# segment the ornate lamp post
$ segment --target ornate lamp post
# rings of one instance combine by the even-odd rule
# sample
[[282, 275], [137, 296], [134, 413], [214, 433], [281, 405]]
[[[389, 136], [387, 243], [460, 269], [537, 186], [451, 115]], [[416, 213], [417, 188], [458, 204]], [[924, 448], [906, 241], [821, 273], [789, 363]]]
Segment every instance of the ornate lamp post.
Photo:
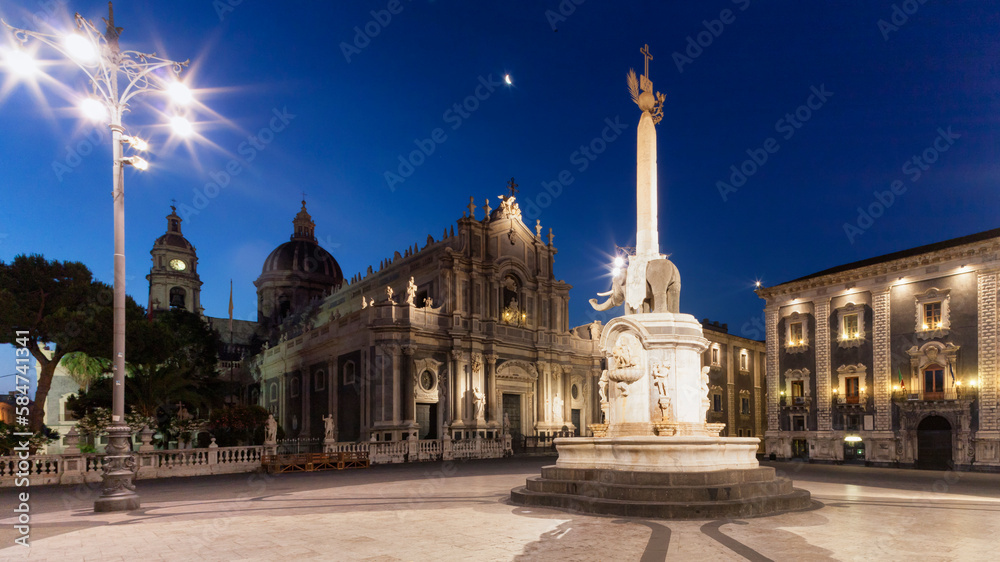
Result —
[[[76, 64], [88, 76], [92, 95], [84, 100], [80, 107], [92, 115], [106, 120], [112, 132], [113, 146], [114, 266], [113, 329], [113, 397], [112, 420], [106, 452], [101, 496], [95, 501], [94, 510], [100, 512], [138, 509], [140, 503], [133, 481], [136, 465], [130, 442], [131, 432], [125, 421], [124, 396], [125, 372], [125, 299], [124, 212], [124, 165], [130, 165], [143, 171], [149, 165], [139, 156], [123, 156], [123, 146], [126, 142], [134, 150], [145, 150], [147, 143], [136, 137], [127, 135], [121, 119], [128, 109], [130, 100], [141, 93], [159, 91], [170, 93], [177, 102], [190, 101], [190, 92], [178, 78], [187, 61], [179, 62], [140, 52], [120, 49], [119, 40], [122, 28], [115, 26], [112, 7], [109, 1], [109, 17], [105, 21], [106, 29], [102, 34], [91, 22], [79, 15], [75, 15], [78, 32], [60, 36], [15, 28], [3, 21], [23, 48], [31, 38], [51, 47]], [[33, 70], [33, 63], [22, 48], [7, 54], [8, 67], [29, 75]], [[183, 134], [190, 133], [192, 126], [182, 117], [174, 117], [172, 124], [176, 132]]]

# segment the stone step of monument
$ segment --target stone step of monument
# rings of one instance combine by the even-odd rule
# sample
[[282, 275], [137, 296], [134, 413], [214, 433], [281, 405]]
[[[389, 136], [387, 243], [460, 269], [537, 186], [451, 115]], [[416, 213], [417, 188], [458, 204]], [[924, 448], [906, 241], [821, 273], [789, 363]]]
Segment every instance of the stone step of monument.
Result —
[[611, 484], [602, 482], [569, 480], [558, 480], [541, 477], [528, 478], [525, 486], [528, 491], [541, 493], [583, 496], [602, 499], [649, 502], [710, 502], [730, 500], [747, 500], [755, 498], [788, 494], [793, 490], [791, 480], [784, 478], [778, 478], [765, 482], [753, 482], [717, 485], [673, 486], [641, 486], [629, 484]]
[[586, 468], [565, 468], [552, 465], [541, 468], [542, 479], [598, 482], [615, 485], [650, 486], [728, 486], [757, 482], [773, 482], [776, 477], [775, 469], [770, 467], [760, 467], [749, 469], [728, 469], [699, 472], [658, 472], [628, 471]]
[[626, 517], [674, 519], [705, 519], [754, 517], [809, 508], [812, 502], [808, 491], [793, 488], [790, 493], [739, 500], [701, 501], [632, 501], [530, 491], [525, 486], [511, 490], [511, 501], [515, 504], [525, 506], [548, 507], [569, 510], [581, 513]]

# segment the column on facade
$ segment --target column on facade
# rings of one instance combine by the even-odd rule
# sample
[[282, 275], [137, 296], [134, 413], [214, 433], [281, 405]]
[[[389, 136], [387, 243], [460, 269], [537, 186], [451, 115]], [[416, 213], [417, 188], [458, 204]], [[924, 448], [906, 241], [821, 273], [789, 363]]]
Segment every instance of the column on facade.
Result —
[[572, 369], [570, 365], [558, 367], [561, 371], [562, 376], [561, 383], [562, 389], [560, 393], [563, 401], [562, 405], [564, 425], [567, 425], [572, 422], [572, 395], [571, 391], [572, 383], [571, 377]]
[[891, 431], [891, 362], [890, 305], [891, 287], [872, 289], [873, 300], [872, 304], [873, 312], [873, 372], [875, 415], [875, 431]]
[[779, 406], [780, 378], [778, 357], [779, 347], [777, 330], [779, 309], [776, 305], [770, 305], [765, 310], [766, 349], [765, 374], [767, 385], [767, 407], [768, 431], [779, 431]]
[[452, 418], [453, 422], [457, 422], [461, 425], [465, 416], [464, 408], [462, 406], [462, 400], [465, 390], [463, 381], [464, 379], [464, 368], [463, 359], [464, 353], [460, 350], [455, 349], [451, 351], [451, 384], [449, 389], [452, 396]]
[[391, 362], [390, 379], [391, 397], [391, 419], [393, 423], [399, 423], [401, 419], [401, 399], [400, 395], [401, 363], [401, 352], [399, 344], [391, 344], [389, 347]]
[[997, 433], [1000, 428], [998, 417], [1000, 413], [1000, 401], [998, 401], [998, 386], [1000, 382], [997, 375], [998, 363], [998, 277], [1000, 273], [996, 270], [977, 272], [978, 298], [978, 370], [980, 393], [979, 420], [979, 432], [992, 432], [994, 438], [998, 437]]
[[403, 363], [400, 369], [402, 380], [402, 420], [405, 422], [415, 422], [415, 412], [414, 381], [415, 375], [413, 367], [413, 358], [416, 348], [414, 345], [403, 345], [401, 349], [403, 356]]
[[486, 406], [487, 417], [489, 421], [498, 423], [502, 422], [501, 406], [502, 398], [498, 392], [496, 378], [496, 364], [498, 357], [496, 354], [485, 354], [484, 358], [487, 380], [485, 392], [487, 401]]
[[831, 407], [832, 396], [831, 387], [831, 338], [829, 326], [829, 321], [831, 302], [829, 298], [814, 301], [816, 328], [815, 342], [816, 364], [816, 383], [817, 431], [828, 431], [832, 430]]
[[538, 362], [537, 367], [538, 374], [537, 383], [536, 410], [536, 424], [541, 424], [548, 421], [548, 417], [545, 406], [547, 395], [548, 397], [548, 370], [544, 363]]
[[339, 374], [337, 370], [337, 363], [336, 358], [331, 355], [328, 357], [327, 364], [328, 414], [333, 416], [335, 427], [334, 438], [338, 436], [339, 428]]
[[299, 366], [300, 382], [300, 394], [302, 419], [300, 421], [299, 436], [310, 437], [310, 395], [312, 388], [310, 384], [311, 374], [308, 367]]

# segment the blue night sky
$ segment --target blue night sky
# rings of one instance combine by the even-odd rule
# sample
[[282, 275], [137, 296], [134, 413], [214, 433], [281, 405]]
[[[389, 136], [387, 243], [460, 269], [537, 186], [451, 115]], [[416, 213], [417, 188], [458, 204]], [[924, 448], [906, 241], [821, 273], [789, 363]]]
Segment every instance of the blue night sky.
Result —
[[[840, 264], [1000, 226], [997, 192], [1000, 22], [995, 2], [766, 2], [751, 0], [696, 2], [470, 2], [413, 0], [362, 2], [120, 1], [115, 14], [124, 47], [192, 61], [185, 74], [202, 105], [189, 110], [199, 135], [194, 142], [178, 142], [162, 124], [171, 111], [160, 97], [149, 95], [125, 117], [129, 131], [150, 140], [149, 171], [126, 171], [127, 292], [145, 306], [150, 245], [165, 230], [170, 201], [176, 198], [186, 237], [197, 247], [205, 313], [225, 317], [232, 278], [236, 318], [256, 319], [254, 284], [267, 253], [288, 238], [304, 190], [321, 244], [334, 255], [348, 277], [455, 224], [473, 195], [480, 208], [487, 197], [494, 208], [507, 180], [515, 176], [525, 217], [555, 231], [556, 276], [572, 284], [571, 326], [610, 316], [592, 314], [586, 300], [609, 285], [608, 265], [615, 245], [635, 245], [635, 129], [640, 112], [629, 98], [625, 78], [628, 68], [643, 69], [642, 44], [652, 50], [651, 79], [667, 98], [658, 132], [660, 244], [684, 275], [681, 311], [727, 323], [734, 334], [763, 339], [761, 302], [752, 291], [757, 278], [768, 286]], [[25, 252], [86, 263], [102, 281], [112, 282], [111, 140], [104, 129], [77, 118], [71, 93], [85, 91], [82, 73], [53, 62], [35, 91], [0, 68], [0, 261]], [[9, 1], [0, 8], [1, 17], [17, 27], [65, 29], [74, 10], [98, 24], [107, 14], [104, 1]], [[14, 371], [10, 349], [0, 354], [0, 374]], [[413, 170], [399, 167], [421, 143], [432, 154], [412, 156]], [[0, 391], [11, 387], [11, 377], [0, 379]], [[0, 45], [13, 44], [4, 29]], [[509, 72], [513, 86], [500, 83]]]

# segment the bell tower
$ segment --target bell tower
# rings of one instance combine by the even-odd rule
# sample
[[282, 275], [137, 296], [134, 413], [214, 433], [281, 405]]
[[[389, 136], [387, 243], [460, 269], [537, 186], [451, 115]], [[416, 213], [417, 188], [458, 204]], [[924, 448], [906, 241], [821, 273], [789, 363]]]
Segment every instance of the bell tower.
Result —
[[148, 309], [153, 310], [163, 310], [179, 308], [203, 315], [203, 310], [200, 304], [200, 290], [202, 283], [197, 272], [198, 260], [195, 247], [182, 235], [181, 228], [182, 219], [176, 214], [176, 207], [171, 206], [171, 212], [167, 217], [167, 232], [156, 240], [151, 250], [152, 262], [150, 273], [146, 277], [149, 282], [149, 294]]

